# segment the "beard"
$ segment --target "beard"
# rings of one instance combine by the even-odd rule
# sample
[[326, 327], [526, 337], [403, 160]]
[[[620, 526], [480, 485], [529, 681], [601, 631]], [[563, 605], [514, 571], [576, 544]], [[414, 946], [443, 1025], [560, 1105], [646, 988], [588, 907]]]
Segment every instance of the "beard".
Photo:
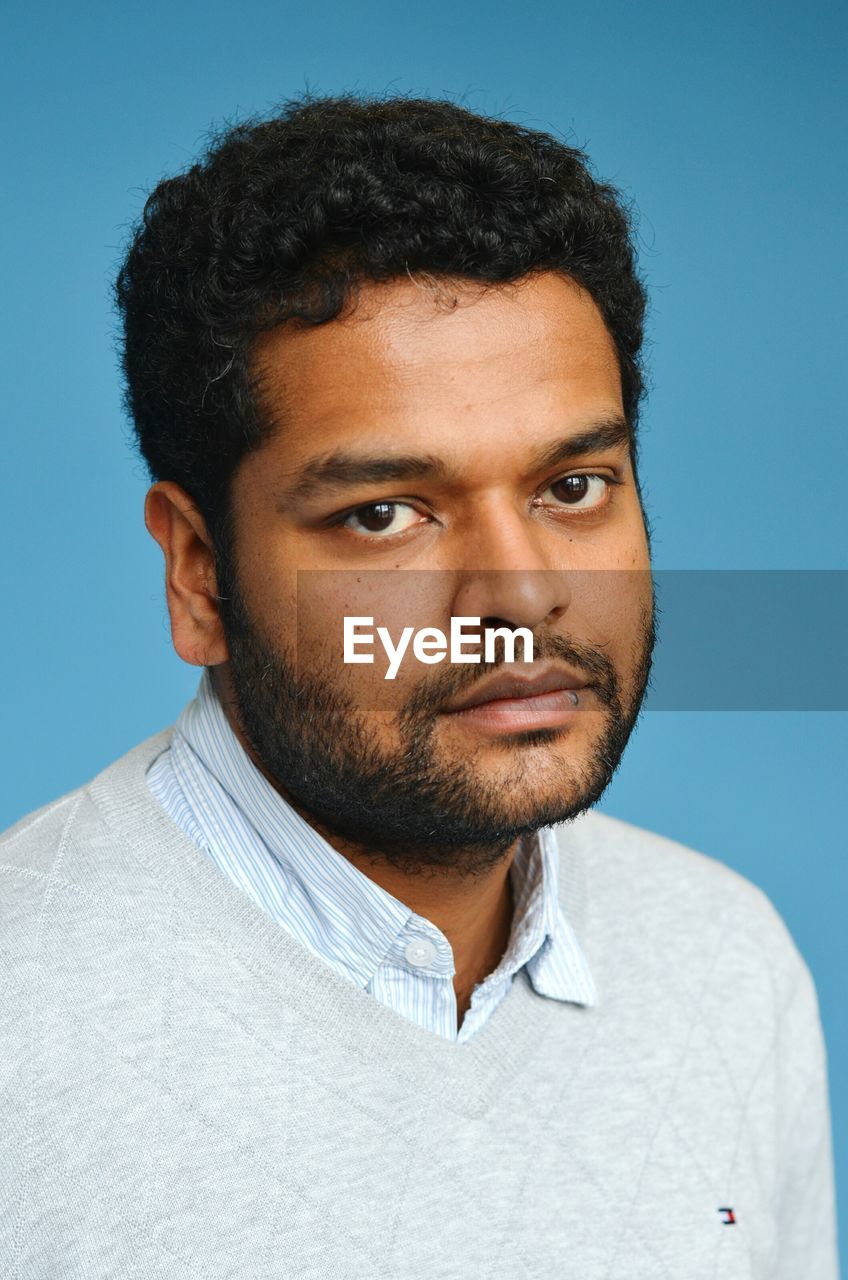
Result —
[[439, 748], [438, 719], [451, 700], [502, 664], [495, 662], [453, 668], [419, 684], [396, 715], [398, 743], [391, 751], [379, 745], [372, 720], [333, 676], [330, 664], [310, 671], [289, 652], [270, 645], [255, 624], [233, 574], [225, 567], [226, 587], [219, 572], [219, 605], [230, 657], [231, 688], [242, 731], [254, 757], [277, 790], [321, 833], [357, 847], [362, 854], [407, 872], [477, 876], [497, 865], [517, 840], [547, 826], [570, 821], [597, 802], [610, 783], [639, 716], [648, 684], [655, 641], [654, 608], [642, 607], [626, 699], [615, 666], [601, 649], [580, 644], [552, 631], [534, 635], [534, 658], [565, 662], [585, 674], [598, 700], [603, 726], [587, 761], [569, 760], [563, 750], [568, 730], [548, 728], [500, 736], [487, 748], [505, 753], [508, 775], [481, 762], [482, 746], [448, 759]]

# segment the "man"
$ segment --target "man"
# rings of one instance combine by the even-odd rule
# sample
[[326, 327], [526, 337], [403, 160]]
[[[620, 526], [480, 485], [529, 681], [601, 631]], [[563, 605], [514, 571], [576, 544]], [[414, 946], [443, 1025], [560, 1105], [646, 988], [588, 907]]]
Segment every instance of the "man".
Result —
[[270, 121], [231, 129], [188, 174], [159, 184], [118, 277], [129, 409], [152, 476], [146, 525], [163, 550], [174, 648], [203, 671], [198, 694], [177, 720], [77, 791], [18, 823], [4, 838], [4, 1158], [0, 1166], [0, 1253], [5, 1277], [552, 1277], [835, 1277], [836, 1269], [825, 1056], [812, 981], [783, 924], [760, 892], [724, 867], [668, 840], [592, 811], [620, 760], [646, 692], [654, 637], [649, 541], [636, 471], [643, 300], [624, 209], [577, 152], [548, 136], [438, 101], [339, 99], [296, 102]]

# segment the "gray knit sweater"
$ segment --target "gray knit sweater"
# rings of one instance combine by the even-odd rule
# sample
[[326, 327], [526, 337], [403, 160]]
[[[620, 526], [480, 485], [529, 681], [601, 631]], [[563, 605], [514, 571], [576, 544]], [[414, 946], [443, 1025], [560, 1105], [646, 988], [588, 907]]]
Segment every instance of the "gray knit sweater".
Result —
[[328, 968], [261, 911], [166, 816], [146, 786], [145, 768], [169, 744], [166, 730], [133, 750], [88, 785], [20, 822], [0, 840], [0, 1274], [4, 1280], [262, 1280], [267, 1277], [318, 1280], [663, 1280], [833, 1280], [837, 1273], [825, 1059], [814, 989], [808, 972], [779, 917], [760, 892], [727, 868], [664, 838], [591, 811], [560, 829], [562, 902], [591, 964], [600, 1002], [592, 1009], [543, 998], [520, 974], [485, 1029], [461, 1046], [419, 1029]]

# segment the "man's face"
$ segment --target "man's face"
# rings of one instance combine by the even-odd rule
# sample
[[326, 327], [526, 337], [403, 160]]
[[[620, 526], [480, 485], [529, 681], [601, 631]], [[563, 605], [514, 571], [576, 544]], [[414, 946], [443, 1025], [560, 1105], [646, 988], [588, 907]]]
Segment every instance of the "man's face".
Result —
[[[244, 459], [233, 480], [233, 562], [221, 566], [218, 586], [230, 660], [223, 673], [253, 757], [275, 784], [323, 830], [408, 869], [439, 866], [474, 874], [498, 860], [520, 834], [573, 816], [595, 802], [609, 781], [635, 722], [646, 686], [654, 634], [648, 544], [631, 462], [615, 350], [599, 311], [586, 292], [552, 272], [508, 286], [402, 281], [363, 287], [351, 313], [313, 328], [285, 326], [265, 337], [256, 355], [264, 409], [280, 426], [267, 444]], [[343, 663], [343, 617], [370, 616], [396, 639], [404, 627], [450, 629], [450, 617], [480, 617], [482, 626], [528, 627], [534, 635], [534, 661], [504, 663], [501, 649], [489, 663], [426, 665], [409, 655], [389, 682], [379, 648], [372, 665]], [[563, 676], [577, 688], [578, 704], [563, 690], [503, 697], [472, 709], [460, 709], [504, 673], [525, 680]]]

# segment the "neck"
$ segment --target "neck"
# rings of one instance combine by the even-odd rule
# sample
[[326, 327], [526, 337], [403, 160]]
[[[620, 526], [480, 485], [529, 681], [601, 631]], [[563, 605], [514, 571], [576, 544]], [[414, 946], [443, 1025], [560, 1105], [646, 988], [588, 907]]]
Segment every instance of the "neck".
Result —
[[327, 841], [367, 876], [415, 912], [435, 925], [446, 937], [452, 949], [456, 971], [454, 979], [459, 1024], [467, 1010], [474, 987], [497, 967], [509, 944], [514, 906], [509, 872], [518, 846], [518, 841], [494, 867], [473, 877], [462, 877], [445, 872], [437, 874], [417, 874], [403, 870], [322, 830]]
[[[400, 868], [372, 848], [367, 850], [323, 827], [287, 793], [256, 756], [240, 725], [229, 681], [218, 678], [215, 682], [217, 694], [230, 724], [245, 752], [274, 788], [327, 842], [366, 876], [417, 914], [428, 920], [444, 934], [452, 949], [456, 971], [454, 979], [459, 1025], [468, 1008], [474, 987], [497, 967], [509, 944], [514, 905], [509, 872], [518, 847], [518, 840], [492, 867], [471, 877], [444, 868], [435, 873], [429, 867], [422, 871]], [[463, 865], [462, 850], [457, 850], [457, 866]], [[215, 676], [224, 675], [216, 669]]]

